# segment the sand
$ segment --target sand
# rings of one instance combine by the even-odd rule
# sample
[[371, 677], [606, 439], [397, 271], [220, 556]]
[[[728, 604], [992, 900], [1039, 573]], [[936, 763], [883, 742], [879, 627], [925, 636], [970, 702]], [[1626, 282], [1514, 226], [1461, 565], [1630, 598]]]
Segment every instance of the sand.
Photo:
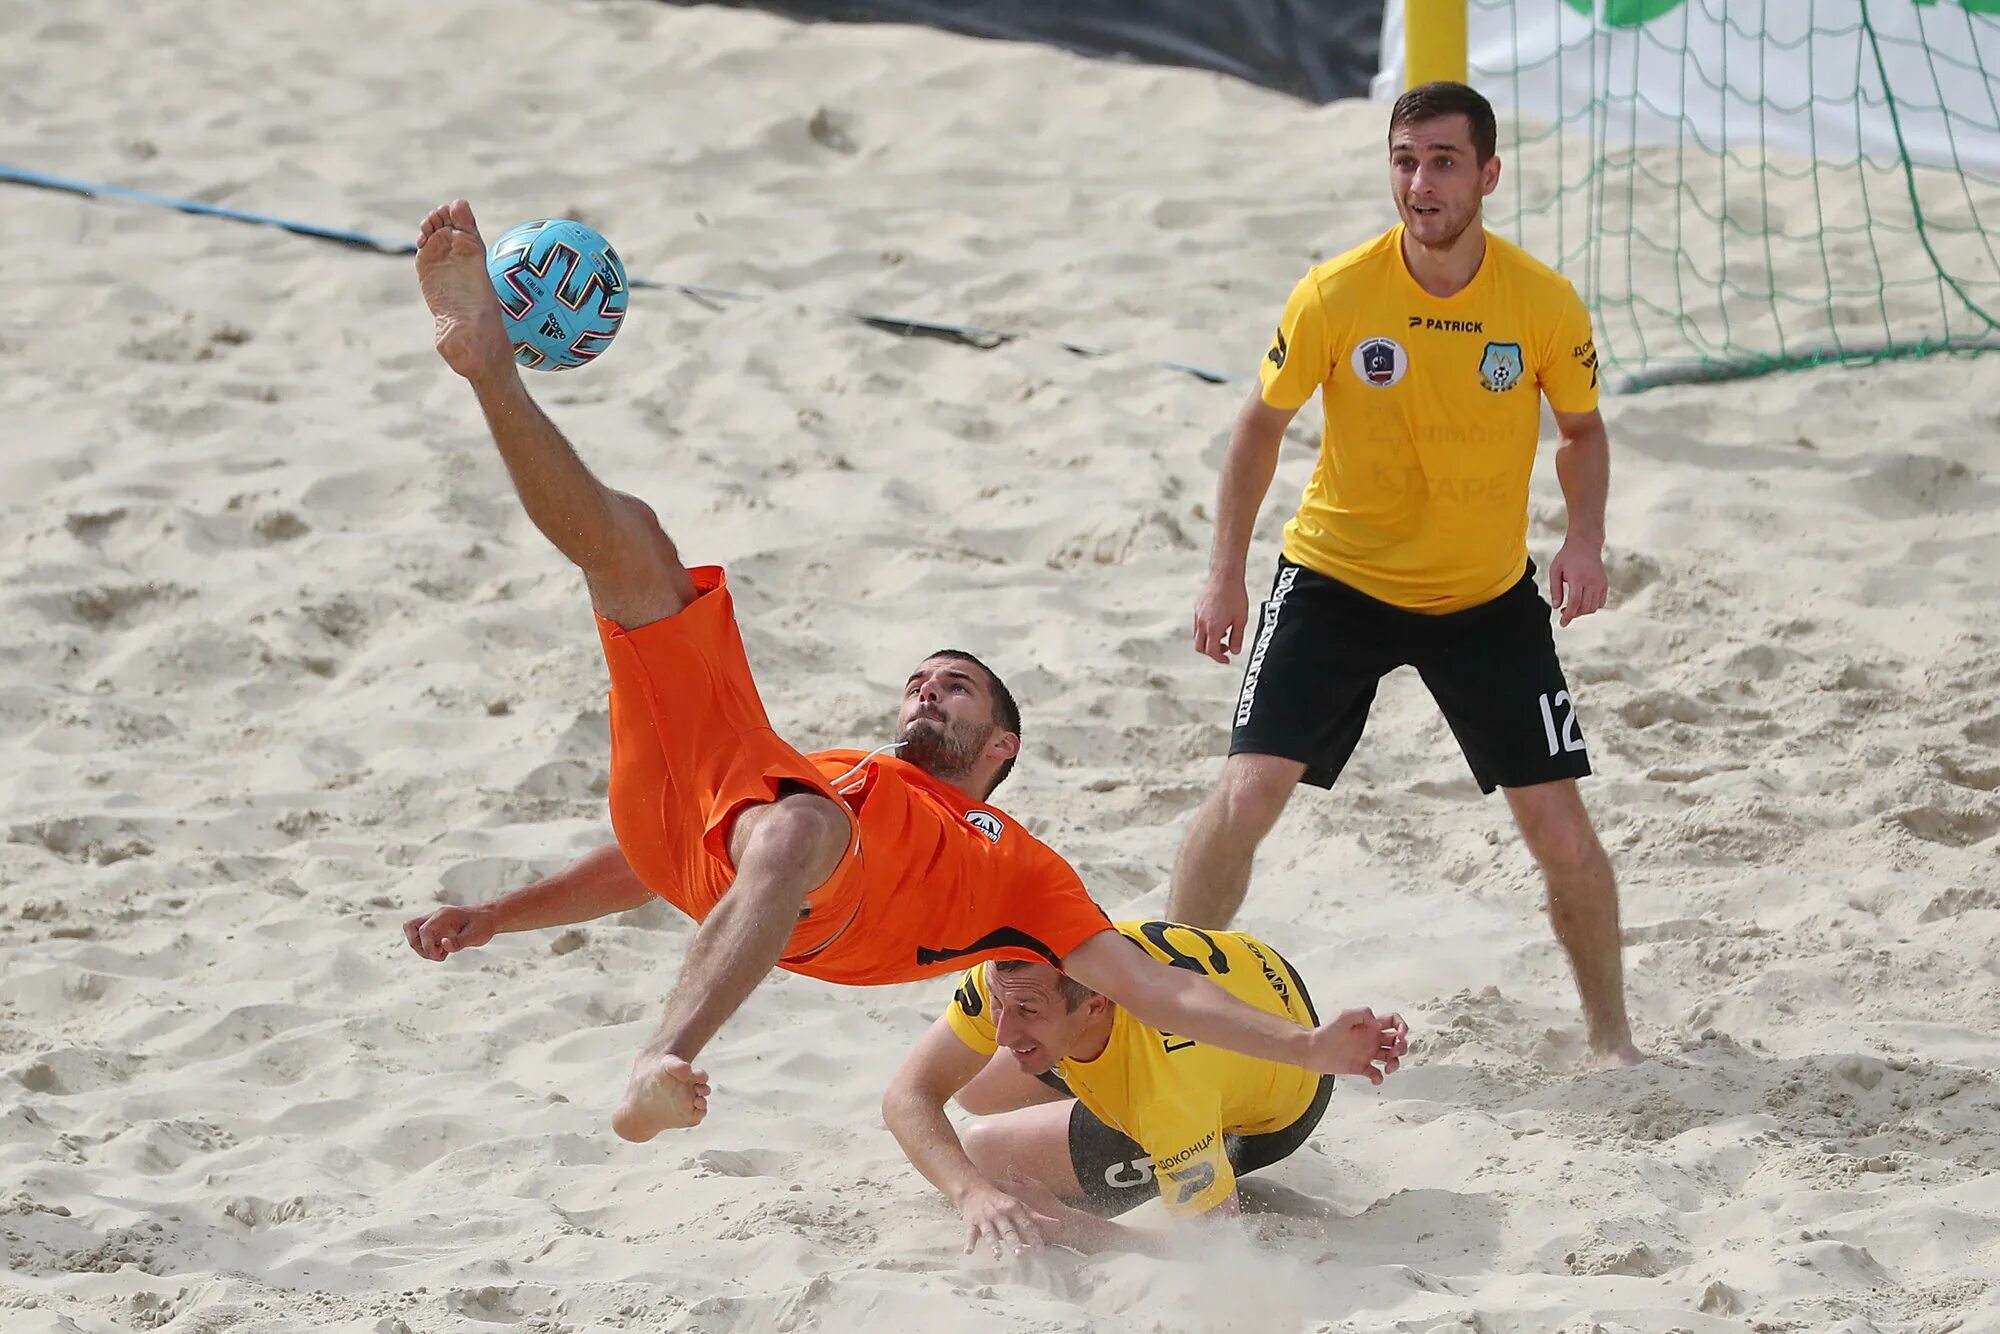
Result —
[[[1383, 1089], [1343, 1084], [1316, 1139], [1251, 1188], [1264, 1212], [1178, 1263], [1054, 1254], [1021, 1265], [961, 1257], [956, 1213], [905, 1164], [876, 1114], [881, 1087], [950, 986], [847, 991], [776, 976], [708, 1051], [717, 1092], [707, 1125], [633, 1147], [607, 1121], [691, 933], [665, 906], [426, 964], [401, 942], [404, 915], [512, 887], [606, 839], [604, 676], [578, 580], [526, 525], [462, 387], [437, 363], [406, 262], [164, 211], [12, 189], [0, 193], [11, 316], [0, 329], [0, 597], [12, 632], [0, 648], [0, 1327], [12, 1334], [689, 1330], [1974, 1331], [2000, 1323], [2000, 358], [1834, 371], [1612, 399], [1611, 608], [1559, 635], [1599, 773], [1585, 789], [1622, 877], [1631, 1001], [1647, 1067], [1585, 1074], [1573, 990], [1501, 802], [1481, 799], [1419, 682], [1392, 676], [1349, 776], [1296, 802], [1268, 844], [1242, 923], [1284, 947], [1322, 1000], [1404, 1010], [1415, 1056]], [[1185, 821], [1218, 770], [1236, 676], [1188, 646], [1223, 436], [1243, 391], [1161, 369], [1162, 358], [1248, 373], [1302, 268], [1386, 226], [1378, 105], [1307, 108], [1221, 79], [890, 28], [803, 28], [757, 15], [615, 3], [79, 4], [0, 9], [0, 161], [402, 236], [435, 201], [468, 195], [489, 227], [560, 213], [604, 228], [638, 275], [760, 294], [742, 306], [645, 291], [604, 360], [534, 387], [595, 468], [654, 502], [690, 557], [729, 564], [771, 712], [802, 746], [879, 744], [908, 664], [943, 642], [991, 655], [1025, 704], [1027, 753], [1001, 804], [1074, 860], [1114, 916], [1157, 913]], [[1031, 334], [991, 351], [888, 336], [835, 315], [851, 306]], [[1308, 410], [1258, 529], [1254, 584], [1312, 463], [1318, 417]], [[1564, 514], [1547, 458], [1534, 486], [1532, 546], [1546, 563]]]

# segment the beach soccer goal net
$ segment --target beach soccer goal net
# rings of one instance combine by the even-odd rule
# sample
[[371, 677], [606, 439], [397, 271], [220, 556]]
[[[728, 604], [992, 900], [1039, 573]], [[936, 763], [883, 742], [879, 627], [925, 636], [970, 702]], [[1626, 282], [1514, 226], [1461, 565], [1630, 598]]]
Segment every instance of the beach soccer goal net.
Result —
[[[1566, 272], [1594, 311], [1603, 374], [1614, 389], [1724, 379], [1827, 364], [2000, 349], [2000, 0], [1443, 0], [1462, 13], [1467, 79], [1497, 105], [1503, 182], [1488, 206], [1488, 225]], [[1411, 0], [1388, 24], [1435, 22], [1441, 0]], [[1414, 30], [1384, 41], [1385, 59], [1399, 59]]]

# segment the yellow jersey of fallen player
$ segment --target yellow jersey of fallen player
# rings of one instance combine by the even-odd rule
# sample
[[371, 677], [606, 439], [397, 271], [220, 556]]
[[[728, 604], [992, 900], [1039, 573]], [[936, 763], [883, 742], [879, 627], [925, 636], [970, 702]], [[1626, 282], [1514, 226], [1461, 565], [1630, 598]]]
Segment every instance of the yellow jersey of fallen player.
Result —
[[1420, 612], [1443, 613], [1478, 605], [1506, 592], [1525, 573], [1528, 488], [1539, 436], [1541, 398], [1559, 413], [1583, 413], [1598, 405], [1597, 360], [1588, 312], [1567, 279], [1503, 239], [1488, 234], [1482, 265], [1467, 287], [1447, 299], [1428, 295], [1406, 269], [1400, 227], [1312, 269], [1292, 292], [1260, 370], [1263, 401], [1275, 408], [1296, 409], [1320, 393], [1326, 417], [1320, 459], [1284, 537], [1285, 557], [1382, 601]]
[[[1319, 1089], [1319, 1076], [1293, 1066], [1257, 1059], [1151, 1028], [1116, 1006], [1105, 1051], [1091, 1061], [1061, 1061], [1057, 1070], [1080, 1101], [1098, 1118], [1138, 1143], [1150, 1156], [1165, 1205], [1176, 1214], [1201, 1214], [1228, 1199], [1237, 1185], [1224, 1137], [1281, 1131], [1304, 1115]], [[1295, 975], [1276, 951], [1246, 933], [1204, 930], [1156, 921], [1115, 923], [1117, 930], [1159, 960], [1205, 974], [1237, 999], [1305, 1026], [1318, 1024]], [[989, 1055], [997, 1049], [997, 1022], [985, 964], [967, 970], [947, 1015], [952, 1030], [973, 1050]]]

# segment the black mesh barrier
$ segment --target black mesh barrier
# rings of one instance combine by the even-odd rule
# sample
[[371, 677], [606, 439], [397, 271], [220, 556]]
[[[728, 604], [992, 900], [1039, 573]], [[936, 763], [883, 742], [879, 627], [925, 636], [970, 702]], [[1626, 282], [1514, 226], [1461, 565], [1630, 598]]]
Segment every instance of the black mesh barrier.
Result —
[[1314, 103], [1367, 96], [1369, 80], [1378, 71], [1383, 0], [720, 0], [731, 7], [752, 8], [803, 21], [890, 22], [916, 24], [978, 37], [1041, 43], [1089, 56], [1213, 70]]

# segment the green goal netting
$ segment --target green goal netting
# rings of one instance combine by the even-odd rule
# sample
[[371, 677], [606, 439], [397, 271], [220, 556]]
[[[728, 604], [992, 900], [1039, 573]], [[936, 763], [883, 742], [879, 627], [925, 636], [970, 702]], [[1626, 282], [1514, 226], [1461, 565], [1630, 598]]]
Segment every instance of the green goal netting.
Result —
[[1471, 77], [1498, 105], [1505, 175], [1489, 207], [1489, 225], [1564, 270], [1593, 309], [1607, 386], [1630, 391], [1665, 383], [1724, 379], [1840, 362], [1867, 362], [2000, 347], [2000, 0], [1637, 0], [1468, 0]]

